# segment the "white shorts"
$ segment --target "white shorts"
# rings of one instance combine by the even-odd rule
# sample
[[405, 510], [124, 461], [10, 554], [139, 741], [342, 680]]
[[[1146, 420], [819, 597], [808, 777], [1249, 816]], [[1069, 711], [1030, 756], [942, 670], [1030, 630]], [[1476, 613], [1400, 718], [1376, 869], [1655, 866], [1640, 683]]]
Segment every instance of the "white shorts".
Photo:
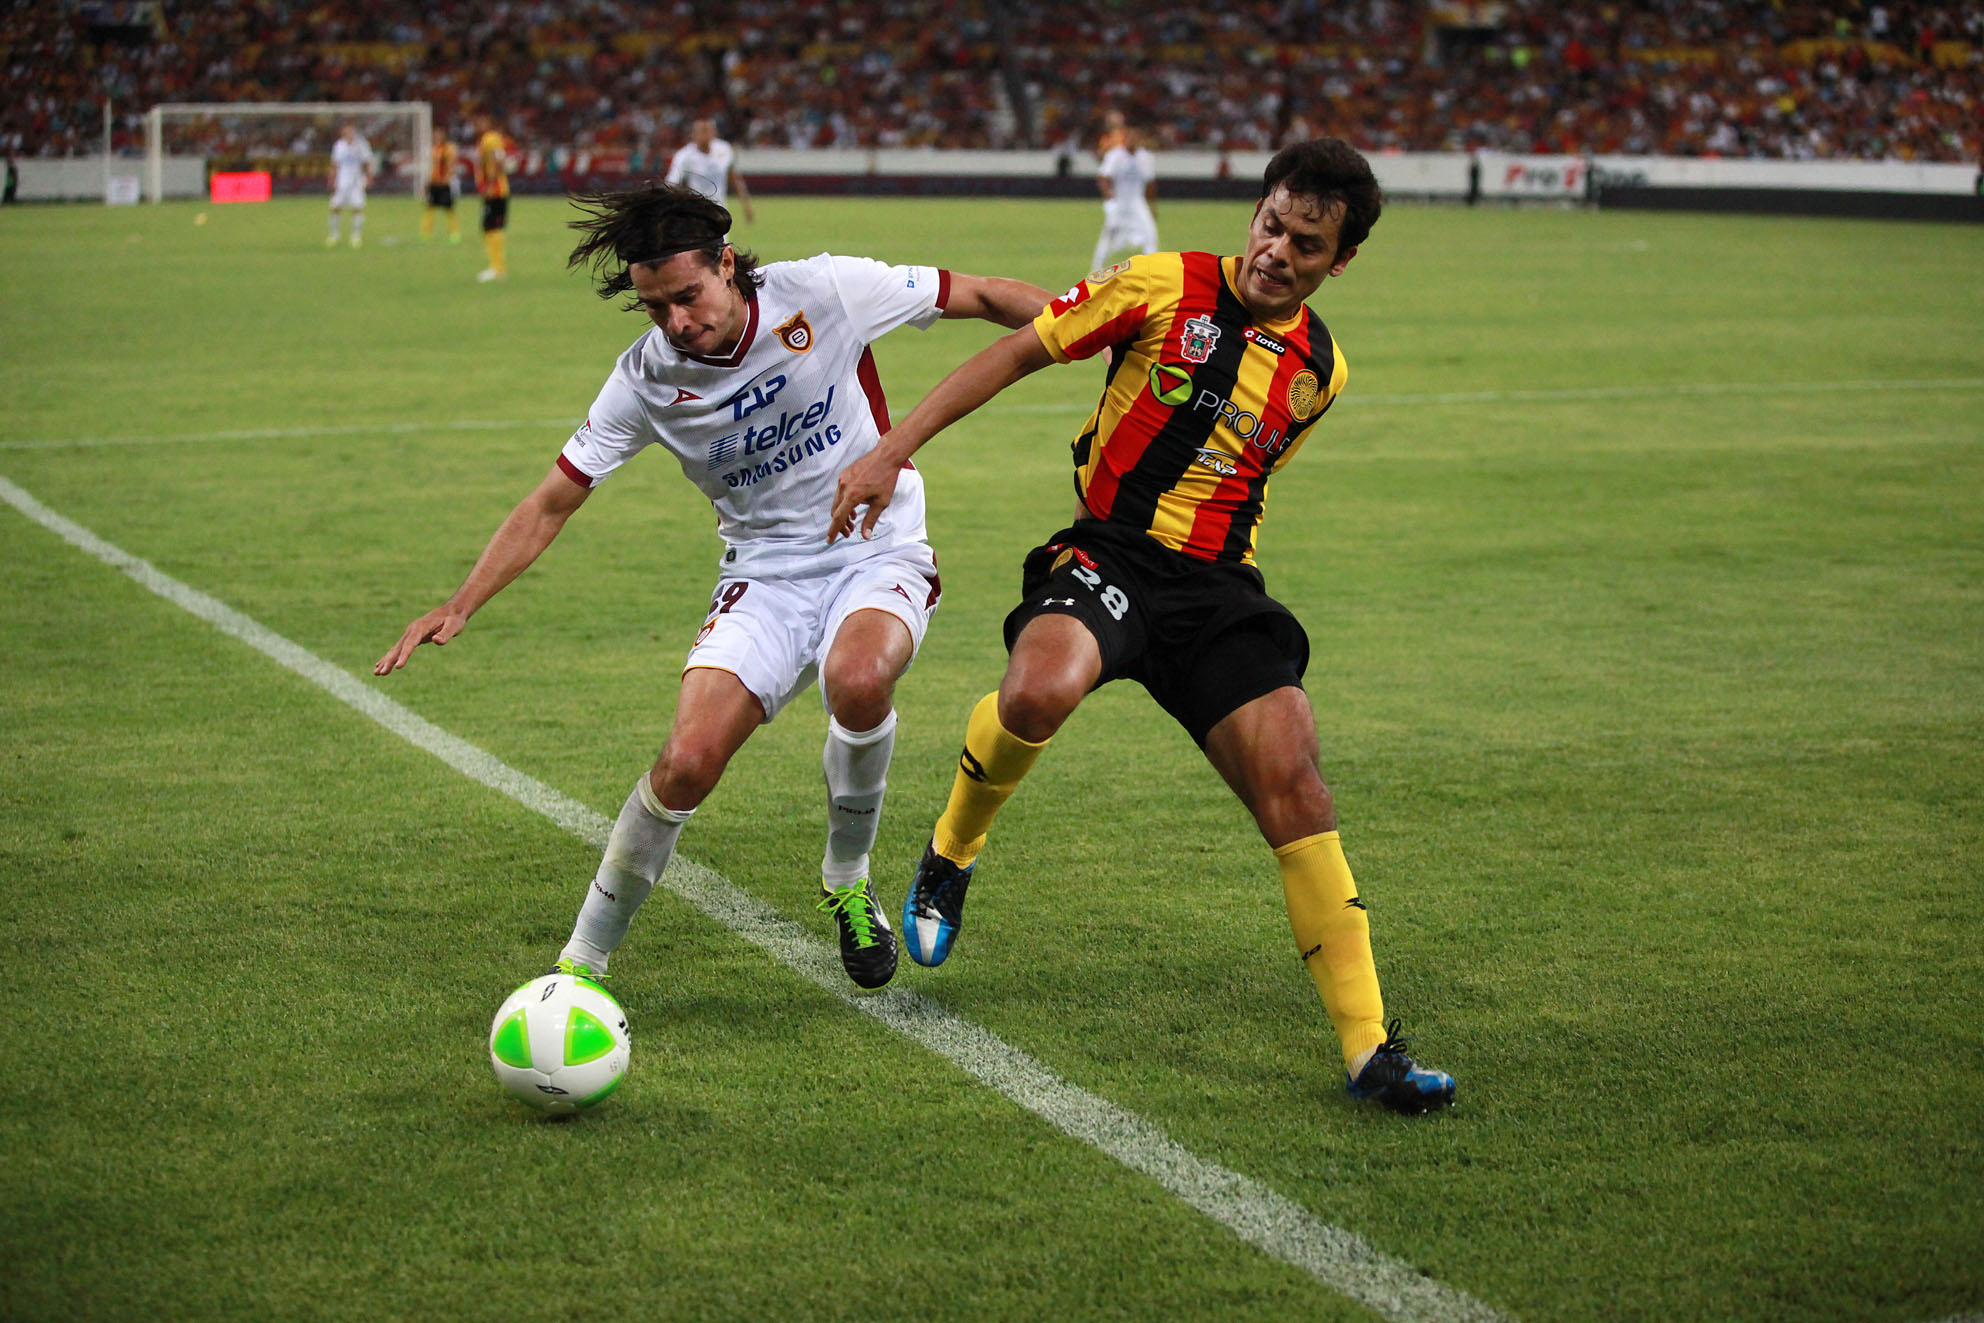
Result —
[[919, 649], [941, 594], [934, 554], [928, 544], [916, 543], [861, 561], [837, 573], [795, 579], [724, 577], [718, 581], [709, 613], [684, 664], [684, 670], [705, 667], [732, 672], [761, 703], [768, 723], [795, 696], [813, 682], [842, 623], [857, 610], [879, 609], [901, 619], [910, 632], [914, 649]]
[[334, 188], [329, 205], [331, 209], [363, 209], [366, 202], [366, 186], [361, 180], [339, 185]]

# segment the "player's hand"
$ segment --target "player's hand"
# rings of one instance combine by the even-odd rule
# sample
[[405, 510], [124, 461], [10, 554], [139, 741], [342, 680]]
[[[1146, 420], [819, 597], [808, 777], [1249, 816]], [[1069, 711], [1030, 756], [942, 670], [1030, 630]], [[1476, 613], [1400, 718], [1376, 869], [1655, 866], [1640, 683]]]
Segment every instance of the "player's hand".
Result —
[[467, 623], [467, 615], [456, 607], [445, 604], [426, 613], [408, 625], [396, 644], [375, 663], [374, 672], [376, 676], [385, 676], [405, 665], [416, 648], [423, 643], [431, 642], [438, 646], [445, 645], [460, 633]]
[[829, 543], [854, 534], [857, 511], [865, 507], [866, 512], [860, 521], [860, 532], [864, 540], [870, 538], [881, 515], [892, 499], [900, 464], [887, 463], [876, 450], [843, 470], [837, 482], [837, 492], [830, 520]]

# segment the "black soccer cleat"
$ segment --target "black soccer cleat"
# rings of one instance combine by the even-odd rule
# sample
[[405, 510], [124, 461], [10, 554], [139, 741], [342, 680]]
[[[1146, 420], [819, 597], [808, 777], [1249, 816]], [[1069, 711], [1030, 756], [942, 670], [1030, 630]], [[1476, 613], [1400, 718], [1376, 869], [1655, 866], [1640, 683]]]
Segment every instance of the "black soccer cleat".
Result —
[[944, 962], [961, 927], [966, 892], [975, 864], [960, 867], [935, 851], [933, 843], [926, 846], [904, 906], [903, 925], [913, 961], [932, 968]]
[[881, 908], [874, 900], [869, 881], [865, 878], [850, 886], [826, 890], [818, 908], [834, 914], [838, 928], [843, 967], [853, 982], [865, 989], [879, 989], [891, 980], [897, 964], [897, 948], [895, 936]]
[[1351, 1097], [1362, 1100], [1375, 1100], [1390, 1110], [1403, 1115], [1419, 1115], [1451, 1105], [1456, 1093], [1456, 1081], [1446, 1073], [1417, 1066], [1403, 1050], [1409, 1039], [1399, 1036], [1400, 1021], [1394, 1018], [1386, 1028], [1387, 1039], [1379, 1045], [1355, 1079], [1346, 1078], [1346, 1088]]

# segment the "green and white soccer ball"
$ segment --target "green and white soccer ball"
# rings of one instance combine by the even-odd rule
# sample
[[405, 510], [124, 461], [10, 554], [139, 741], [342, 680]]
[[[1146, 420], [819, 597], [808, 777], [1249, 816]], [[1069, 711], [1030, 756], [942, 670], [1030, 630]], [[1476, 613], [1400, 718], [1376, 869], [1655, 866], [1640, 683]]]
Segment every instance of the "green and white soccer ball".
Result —
[[610, 1095], [626, 1077], [632, 1047], [623, 1009], [603, 987], [590, 979], [553, 972], [519, 987], [496, 1012], [490, 1035], [491, 1064], [500, 1083], [521, 1102], [549, 1114], [569, 1114], [592, 1107]]

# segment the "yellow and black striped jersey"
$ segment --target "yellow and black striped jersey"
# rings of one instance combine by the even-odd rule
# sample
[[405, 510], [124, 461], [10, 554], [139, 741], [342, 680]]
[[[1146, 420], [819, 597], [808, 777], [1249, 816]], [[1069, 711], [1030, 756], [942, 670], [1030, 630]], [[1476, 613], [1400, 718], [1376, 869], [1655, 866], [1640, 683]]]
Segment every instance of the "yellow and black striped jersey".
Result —
[[1090, 275], [1044, 309], [1033, 324], [1047, 351], [1060, 363], [1090, 357], [1108, 345], [1115, 351], [1101, 398], [1073, 445], [1077, 493], [1089, 516], [1143, 529], [1162, 544], [1198, 560], [1252, 562], [1268, 477], [1288, 461], [1343, 387], [1348, 370], [1329, 331], [1305, 306], [1285, 322], [1256, 322], [1233, 289], [1239, 258], [1197, 252], [1143, 255]]

